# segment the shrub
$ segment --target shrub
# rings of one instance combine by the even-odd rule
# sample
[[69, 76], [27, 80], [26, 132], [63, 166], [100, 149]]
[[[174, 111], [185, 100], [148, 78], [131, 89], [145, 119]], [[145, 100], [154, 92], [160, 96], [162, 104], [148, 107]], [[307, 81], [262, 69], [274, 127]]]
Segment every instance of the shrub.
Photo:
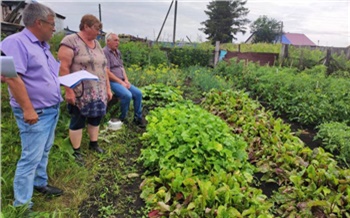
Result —
[[329, 123], [324, 123], [318, 126], [319, 131], [315, 137], [315, 139], [321, 139], [323, 147], [328, 150], [337, 154], [336, 157], [343, 162], [348, 165], [349, 165], [350, 161], [350, 143], [349, 145], [350, 137], [350, 127], [345, 124], [346, 123], [334, 122], [327, 122]]
[[169, 51], [168, 55], [170, 63], [177, 65], [180, 67], [187, 67], [195, 65], [204, 66], [209, 66], [210, 59], [212, 56], [212, 51], [210, 50], [206, 50], [189, 47], [184, 47], [182, 48], [174, 48]]
[[152, 84], [141, 89], [143, 94], [143, 105], [149, 109], [153, 109], [157, 107], [163, 107], [168, 104], [174, 102], [179, 102], [183, 101], [182, 93], [183, 92], [178, 89], [174, 87], [165, 85], [163, 84]]

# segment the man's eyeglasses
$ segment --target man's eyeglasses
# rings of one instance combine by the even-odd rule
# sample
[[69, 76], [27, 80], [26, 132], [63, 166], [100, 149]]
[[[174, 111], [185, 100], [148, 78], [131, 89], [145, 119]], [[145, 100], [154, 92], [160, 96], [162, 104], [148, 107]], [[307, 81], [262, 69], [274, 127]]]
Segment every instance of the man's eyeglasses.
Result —
[[55, 27], [55, 23], [54, 22], [52, 23], [48, 21], [41, 19], [42, 22], [43, 20], [43, 22], [48, 24], [52, 26], [54, 28]]

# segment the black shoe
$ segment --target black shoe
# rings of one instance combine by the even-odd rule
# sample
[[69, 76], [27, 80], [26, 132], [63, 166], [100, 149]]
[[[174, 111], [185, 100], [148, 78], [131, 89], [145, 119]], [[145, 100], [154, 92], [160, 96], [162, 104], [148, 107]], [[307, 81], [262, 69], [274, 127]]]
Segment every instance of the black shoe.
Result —
[[124, 119], [120, 119], [121, 122], [125, 125], [127, 125], [129, 122], [126, 118]]
[[145, 128], [146, 126], [145, 122], [141, 119], [134, 119], [134, 121], [133, 121], [135, 125], [136, 125], [141, 128]]
[[60, 189], [49, 185], [40, 187], [34, 186], [34, 189], [39, 192], [43, 194], [48, 195], [59, 196], [63, 194], [63, 190]]
[[25, 210], [22, 215], [23, 218], [30, 218], [35, 217], [35, 215], [33, 211], [31, 211], [33, 210], [29, 208]]
[[97, 145], [95, 146], [89, 146], [90, 149], [98, 153], [102, 153], [101, 154], [106, 152], [102, 149], [102, 148]]
[[73, 155], [75, 158], [76, 163], [81, 166], [84, 166], [85, 164], [82, 154], [79, 152], [74, 152]]
[[[14, 209], [15, 209], [14, 213], [16, 214], [12, 214], [14, 218], [15, 217], [26, 218], [30, 218], [35, 217], [35, 213], [36, 215], [35, 211], [34, 213], [31, 207], [29, 207], [29, 204], [25, 204], [23, 205], [15, 206]], [[1, 214], [0, 216], [1, 218]]]

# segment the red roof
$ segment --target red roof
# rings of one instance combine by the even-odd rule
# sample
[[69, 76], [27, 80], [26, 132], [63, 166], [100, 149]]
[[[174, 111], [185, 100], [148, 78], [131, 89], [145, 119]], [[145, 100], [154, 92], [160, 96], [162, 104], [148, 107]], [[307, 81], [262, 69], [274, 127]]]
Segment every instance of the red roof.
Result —
[[309, 39], [306, 35], [297, 33], [285, 33], [284, 36], [291, 42], [289, 43], [293, 45], [308, 46], [316, 46], [316, 44]]

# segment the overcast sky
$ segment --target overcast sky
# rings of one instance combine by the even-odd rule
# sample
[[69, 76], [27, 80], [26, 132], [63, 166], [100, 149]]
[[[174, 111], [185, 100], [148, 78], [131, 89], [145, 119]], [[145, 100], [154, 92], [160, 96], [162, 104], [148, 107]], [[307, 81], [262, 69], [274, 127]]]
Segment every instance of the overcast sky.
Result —
[[[314, 43], [318, 45], [340, 47], [346, 47], [350, 45], [350, 5], [349, 0], [280, 0], [247, 0], [246, 6], [250, 11], [247, 17], [252, 22], [256, 20], [259, 16], [264, 15], [283, 22], [284, 31], [294, 33], [303, 33], [311, 39]], [[37, 0], [52, 8], [55, 12], [65, 16], [64, 26], [77, 31], [79, 26], [80, 20], [83, 15], [89, 13], [99, 17], [99, 3], [101, 6], [101, 15], [104, 31], [128, 34], [152, 40], [156, 40], [172, 0], [155, 1], [141, 0], [131, 0], [127, 1], [115, 0], [105, 0], [101, 1], [91, 0], [80, 1], [64, 0], [59, 1], [55, 0]], [[209, 18], [204, 12], [210, 0], [178, 0], [176, 32], [176, 40], [183, 40], [188, 41], [187, 37], [192, 41], [206, 41], [206, 36], [198, 29], [203, 27], [200, 23]], [[173, 37], [174, 17], [174, 9], [175, 3], [173, 5], [160, 37], [161, 41], [172, 41]], [[237, 35], [237, 39], [234, 43], [244, 42], [249, 37], [250, 33], [248, 24], [248, 32], [244, 35]]]

